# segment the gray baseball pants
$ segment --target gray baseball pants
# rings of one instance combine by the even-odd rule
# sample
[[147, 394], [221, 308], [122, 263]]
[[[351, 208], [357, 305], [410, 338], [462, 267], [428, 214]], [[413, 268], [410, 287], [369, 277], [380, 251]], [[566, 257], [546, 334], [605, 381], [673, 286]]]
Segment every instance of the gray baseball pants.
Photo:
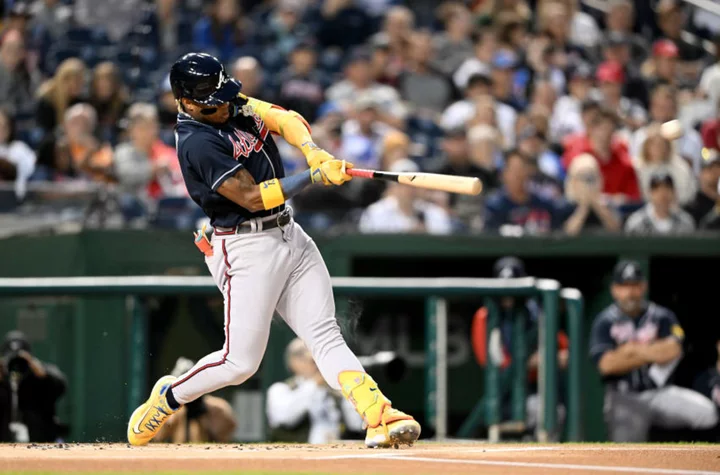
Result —
[[242, 384], [258, 370], [267, 346], [272, 318], [275, 310], [309, 348], [320, 371], [331, 388], [339, 389], [338, 374], [343, 371], [364, 371], [360, 363], [344, 341], [335, 317], [335, 307], [330, 276], [316, 245], [296, 222], [292, 221], [282, 229], [277, 228], [245, 234], [222, 236], [214, 234], [212, 240], [214, 255], [205, 260], [216, 284], [224, 296], [225, 326], [225, 343], [223, 349], [206, 356], [173, 384], [173, 395], [180, 404], [189, 403], [201, 396], [226, 386]]
[[718, 423], [718, 414], [714, 403], [703, 395], [692, 390], [671, 385], [659, 389], [622, 393], [612, 389], [606, 389], [604, 410], [609, 439], [615, 442], [647, 442], [650, 426], [655, 426], [670, 429], [710, 429]]

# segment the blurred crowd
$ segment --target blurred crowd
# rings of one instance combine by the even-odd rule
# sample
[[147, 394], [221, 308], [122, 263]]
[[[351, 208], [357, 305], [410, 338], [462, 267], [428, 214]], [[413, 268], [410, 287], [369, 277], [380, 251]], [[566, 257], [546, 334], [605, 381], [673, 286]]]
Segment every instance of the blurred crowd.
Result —
[[[312, 189], [293, 200], [297, 220], [311, 229], [359, 230], [366, 233], [425, 232], [436, 234], [498, 232], [504, 235], [602, 232], [644, 234], [681, 234], [720, 229], [720, 16], [676, 0], [609, 0], [586, 5], [577, 0], [127, 0], [3, 0], [0, 9], [0, 213], [21, 214], [34, 199], [55, 200], [62, 186], [81, 184], [93, 190], [83, 203], [86, 215], [96, 213], [102, 226], [116, 217], [123, 226], [193, 227], [203, 215], [187, 197], [174, 150], [175, 105], [167, 75], [171, 63], [186, 51], [202, 51], [217, 55], [243, 84], [243, 93], [298, 111], [311, 123], [317, 144], [358, 167], [398, 171], [423, 171], [479, 177], [484, 189], [480, 197], [421, 192], [413, 188], [358, 180], [338, 189]], [[286, 144], [280, 146], [288, 175], [306, 167], [302, 154]]]

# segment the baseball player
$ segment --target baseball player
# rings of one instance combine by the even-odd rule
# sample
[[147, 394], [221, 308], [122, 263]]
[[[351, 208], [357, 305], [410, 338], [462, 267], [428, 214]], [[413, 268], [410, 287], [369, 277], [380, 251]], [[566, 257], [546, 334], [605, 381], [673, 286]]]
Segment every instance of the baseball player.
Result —
[[[134, 411], [128, 425], [128, 441], [135, 446], [147, 444], [172, 413], [201, 396], [229, 385], [241, 384], [257, 371], [266, 348], [272, 316], [276, 311], [308, 346], [325, 381], [351, 402], [367, 426], [366, 445], [387, 447], [413, 443], [419, 436], [421, 427], [412, 417], [393, 408], [344, 341], [337, 323], [330, 276], [315, 243], [294, 221], [285, 202], [311, 184], [340, 185], [352, 178], [344, 171], [353, 165], [336, 159], [313, 143], [308, 124], [299, 114], [241, 94], [242, 84], [226, 75], [224, 68], [216, 58], [203, 53], [190, 53], [180, 58], [171, 68], [170, 81], [179, 110], [176, 131], [177, 154], [188, 191], [210, 219], [214, 232], [210, 243], [203, 230], [196, 235], [196, 242], [206, 255], [205, 261], [225, 301], [225, 343], [222, 349], [199, 360], [193, 368], [179, 377], [165, 376], [155, 384], [148, 400]], [[288, 143], [300, 149], [308, 161], [309, 169], [296, 175], [286, 176], [272, 133], [281, 135]]]
[[718, 415], [713, 403], [706, 397], [697, 392], [669, 384], [672, 373], [682, 357], [683, 330], [673, 312], [645, 299], [647, 286], [642, 270], [636, 261], [620, 261], [614, 271], [611, 292], [615, 302], [596, 317], [591, 331], [590, 344], [590, 354], [605, 382], [605, 416], [610, 440], [617, 442], [642, 442], [647, 440], [650, 427], [708, 429], [716, 425], [718, 421]]

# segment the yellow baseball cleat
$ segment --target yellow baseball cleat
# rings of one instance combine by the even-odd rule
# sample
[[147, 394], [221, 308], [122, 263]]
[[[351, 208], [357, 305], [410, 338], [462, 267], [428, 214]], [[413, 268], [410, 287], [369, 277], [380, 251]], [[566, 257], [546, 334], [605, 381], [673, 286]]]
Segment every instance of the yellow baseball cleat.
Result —
[[127, 435], [128, 441], [131, 445], [138, 446], [146, 445], [158, 432], [162, 426], [175, 411], [170, 408], [167, 402], [165, 395], [167, 391], [176, 378], [172, 376], [165, 376], [157, 381], [152, 390], [148, 400], [134, 411], [129, 421]]
[[384, 396], [371, 376], [365, 373], [356, 371], [346, 371], [339, 374], [338, 379], [343, 395], [352, 403], [356, 410], [363, 418], [367, 427], [367, 432], [365, 442], [368, 447], [397, 447], [401, 445], [411, 445], [420, 437], [421, 427], [413, 417], [391, 407], [391, 401]]
[[368, 427], [365, 440], [366, 446], [371, 448], [382, 447], [392, 447], [397, 448], [401, 445], [405, 445], [412, 446], [419, 437], [421, 432], [421, 425], [411, 416], [388, 406], [384, 411], [381, 424], [373, 428]]

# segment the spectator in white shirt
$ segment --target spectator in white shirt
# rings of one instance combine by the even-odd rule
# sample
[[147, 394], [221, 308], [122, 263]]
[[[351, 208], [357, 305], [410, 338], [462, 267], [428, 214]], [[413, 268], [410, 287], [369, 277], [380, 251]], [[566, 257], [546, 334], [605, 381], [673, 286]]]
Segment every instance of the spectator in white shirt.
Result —
[[26, 193], [27, 187], [26, 185], [35, 168], [36, 156], [35, 152], [25, 143], [14, 138], [14, 123], [12, 117], [5, 111], [0, 108], [0, 182], [5, 181], [10, 181], [14, 182], [14, 191], [17, 199], [22, 200]]
[[[464, 99], [457, 101], [444, 110], [440, 123], [443, 130], [450, 130], [467, 127], [469, 121], [477, 115], [477, 102], [489, 96], [492, 84], [492, 79], [488, 73], [475, 73], [468, 80]], [[511, 148], [515, 142], [515, 133], [514, 126], [517, 119], [517, 112], [513, 108], [506, 104], [494, 101], [495, 119], [497, 126], [501, 133], [505, 148]]]
[[[663, 123], [677, 118], [677, 89], [667, 84], [660, 84], [652, 90], [650, 98], [650, 118], [653, 122]], [[702, 138], [698, 132], [691, 127], [684, 126], [679, 137], [673, 140], [674, 147], [677, 153], [683, 158], [699, 168], [703, 147]], [[642, 127], [633, 133], [630, 143], [630, 150], [633, 158], [640, 156], [642, 147], [648, 134], [648, 127]], [[682, 183], [675, 182], [679, 187]]]
[[559, 3], [564, 3], [567, 7], [571, 18], [570, 33], [570, 39], [573, 44], [586, 48], [592, 48], [597, 47], [601, 39], [601, 33], [597, 23], [592, 16], [584, 12], [580, 8], [580, 4], [579, 0], [565, 0]]
[[307, 442], [313, 444], [324, 444], [340, 439], [343, 425], [349, 430], [357, 432], [362, 430], [363, 421], [351, 404], [337, 391], [332, 390], [326, 383], [319, 371], [310, 352], [302, 340], [295, 338], [288, 346], [285, 354], [286, 364], [293, 376], [287, 380], [275, 383], [267, 390], [266, 409], [270, 431], [270, 439], [275, 442]]
[[396, 127], [400, 126], [407, 115], [407, 109], [401, 100], [397, 90], [389, 86], [375, 82], [372, 75], [371, 60], [371, 53], [363, 49], [358, 49], [352, 52], [344, 68], [344, 79], [328, 88], [326, 92], [326, 99], [339, 105], [346, 113], [352, 110], [355, 100], [362, 95], [371, 95], [377, 105], [380, 120]]
[[[449, 234], [452, 229], [450, 217], [446, 211], [439, 206], [420, 198], [419, 189], [397, 183], [391, 183], [388, 187], [385, 197], [368, 207], [361, 215], [359, 228], [362, 233], [416, 233]], [[392, 166], [390, 171], [397, 172], [418, 172], [419, 169], [415, 163], [410, 160], [399, 160]]]
[[553, 143], [562, 143], [564, 138], [568, 135], [585, 132], [585, 127], [582, 118], [582, 104], [589, 98], [593, 84], [593, 72], [591, 67], [585, 63], [580, 63], [570, 73], [568, 85], [568, 94], [559, 98], [554, 105], [552, 116], [550, 122], [550, 138]]
[[650, 184], [651, 178], [660, 173], [669, 174], [673, 179], [678, 202], [682, 206], [688, 204], [694, 197], [697, 189], [696, 178], [689, 164], [678, 155], [672, 142], [663, 136], [661, 132], [661, 127], [659, 123], [654, 123], [644, 129], [646, 138], [640, 146], [640, 153], [632, 159], [645, 201], [649, 200], [651, 195]]

